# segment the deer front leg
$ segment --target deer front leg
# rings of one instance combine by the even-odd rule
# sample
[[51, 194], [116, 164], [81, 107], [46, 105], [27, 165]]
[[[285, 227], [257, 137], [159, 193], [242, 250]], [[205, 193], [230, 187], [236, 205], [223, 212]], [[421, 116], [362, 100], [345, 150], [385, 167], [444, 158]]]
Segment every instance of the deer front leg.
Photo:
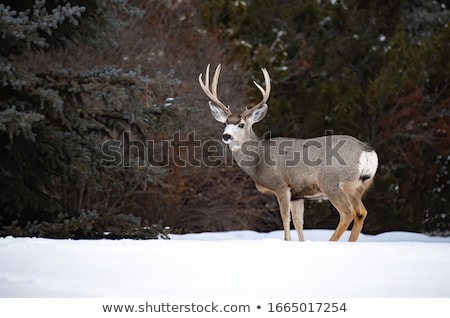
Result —
[[279, 206], [284, 232], [284, 238], [287, 242], [291, 240], [290, 231], [290, 207], [291, 209], [290, 202], [290, 190], [282, 192], [276, 193], [276, 195]]
[[299, 241], [304, 241], [303, 229], [304, 219], [304, 201], [305, 200], [301, 199], [299, 200], [291, 201], [292, 216], [294, 225], [297, 232]]

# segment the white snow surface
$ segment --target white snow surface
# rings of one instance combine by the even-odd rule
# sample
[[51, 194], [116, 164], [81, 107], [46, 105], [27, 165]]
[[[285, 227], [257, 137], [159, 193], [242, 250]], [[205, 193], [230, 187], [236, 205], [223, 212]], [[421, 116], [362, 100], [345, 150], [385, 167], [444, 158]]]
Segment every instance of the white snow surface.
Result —
[[[32, 238], [0, 238], [0, 297], [334, 297], [450, 297], [450, 238], [432, 237], [410, 232], [390, 232], [377, 235], [361, 235], [357, 243], [344, 242], [350, 233], [346, 232], [340, 242], [327, 242], [333, 231], [327, 230], [305, 230], [306, 242], [285, 242], [281, 231], [262, 233], [248, 231], [171, 235], [172, 240], [63, 240]], [[294, 230], [291, 237], [297, 237]]]

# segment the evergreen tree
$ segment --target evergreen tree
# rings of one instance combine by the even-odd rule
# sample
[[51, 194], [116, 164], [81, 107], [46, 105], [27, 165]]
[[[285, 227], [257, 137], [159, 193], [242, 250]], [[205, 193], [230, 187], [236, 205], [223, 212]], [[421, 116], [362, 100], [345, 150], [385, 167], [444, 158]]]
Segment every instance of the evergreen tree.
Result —
[[[171, 118], [171, 110], [148, 99], [153, 85], [169, 87], [178, 83], [172, 74], [152, 78], [142, 73], [140, 67], [126, 72], [111, 65], [89, 70], [57, 69], [52, 66], [52, 57], [60, 53], [68, 55], [79, 47], [89, 46], [99, 48], [114, 44], [114, 36], [124, 23], [123, 17], [137, 18], [143, 13], [138, 8], [128, 5], [126, 0], [29, 0], [25, 1], [2, 1], [0, 7], [0, 233], [7, 234], [61, 237], [103, 237], [109, 233], [111, 237], [157, 237], [165, 234], [164, 228], [148, 227], [138, 218], [129, 215], [122, 203], [130, 191], [145, 188], [160, 171], [141, 159], [142, 155], [125, 151], [127, 140], [123, 140], [120, 157], [112, 164], [105, 155], [104, 142], [111, 139], [116, 140], [126, 132], [135, 139], [144, 140], [150, 129], [155, 129]], [[33, 65], [33, 58], [39, 54], [44, 55], [47, 65]]]

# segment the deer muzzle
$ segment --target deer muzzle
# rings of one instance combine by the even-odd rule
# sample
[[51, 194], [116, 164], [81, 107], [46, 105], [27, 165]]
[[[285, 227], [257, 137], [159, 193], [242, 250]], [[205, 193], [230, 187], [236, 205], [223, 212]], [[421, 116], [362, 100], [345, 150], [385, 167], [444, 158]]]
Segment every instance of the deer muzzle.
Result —
[[232, 140], [232, 136], [231, 135], [226, 133], [227, 134], [223, 134], [222, 139], [223, 137], [223, 141], [226, 143], [228, 143]]

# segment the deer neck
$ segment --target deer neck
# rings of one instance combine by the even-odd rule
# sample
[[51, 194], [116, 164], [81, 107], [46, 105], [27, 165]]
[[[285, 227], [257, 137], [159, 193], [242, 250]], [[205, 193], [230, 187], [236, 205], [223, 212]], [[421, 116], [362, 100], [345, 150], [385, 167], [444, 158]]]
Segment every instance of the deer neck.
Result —
[[250, 145], [254, 145], [258, 143], [261, 139], [255, 134], [253, 130], [249, 130], [246, 134], [242, 139], [233, 141], [228, 144], [229, 148], [233, 154], [233, 156], [238, 155], [242, 152], [242, 146]]
[[256, 168], [261, 162], [260, 158], [261, 156], [260, 152], [262, 148], [261, 141], [262, 139], [257, 136], [252, 130], [247, 135], [245, 139], [241, 141], [236, 141], [229, 144], [229, 147], [232, 153], [233, 158], [240, 168], [250, 176], [254, 179], [254, 173]]

